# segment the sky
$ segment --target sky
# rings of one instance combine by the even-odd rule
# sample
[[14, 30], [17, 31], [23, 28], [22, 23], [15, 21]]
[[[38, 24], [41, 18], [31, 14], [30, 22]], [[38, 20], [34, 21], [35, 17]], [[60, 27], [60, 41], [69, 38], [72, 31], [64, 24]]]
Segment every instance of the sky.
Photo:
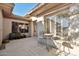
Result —
[[14, 15], [23, 16], [25, 15], [38, 4], [36, 3], [15, 3], [15, 5], [12, 12]]

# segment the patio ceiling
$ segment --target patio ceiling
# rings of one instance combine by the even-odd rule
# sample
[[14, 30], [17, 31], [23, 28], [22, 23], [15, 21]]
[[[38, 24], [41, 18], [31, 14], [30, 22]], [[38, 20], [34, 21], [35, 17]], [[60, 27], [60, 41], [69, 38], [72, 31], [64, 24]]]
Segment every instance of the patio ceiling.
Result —
[[[30, 12], [29, 13], [28, 15], [31, 16], [38, 16], [43, 15], [52, 11], [54, 11], [63, 7], [67, 5], [69, 5], [69, 3], [46, 3], [42, 4], [39, 4], [37, 7], [39, 7], [34, 9]], [[40, 8], [39, 6], [40, 5]], [[26, 14], [26, 16], [27, 16], [27, 15]]]

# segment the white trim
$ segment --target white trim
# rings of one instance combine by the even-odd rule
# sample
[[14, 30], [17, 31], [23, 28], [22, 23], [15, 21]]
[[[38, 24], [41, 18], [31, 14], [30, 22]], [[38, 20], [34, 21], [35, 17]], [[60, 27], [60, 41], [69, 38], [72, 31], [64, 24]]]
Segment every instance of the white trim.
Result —
[[40, 4], [35, 8], [26, 14], [31, 14], [33, 12], [37, 9], [44, 5], [46, 3], [42, 3]]

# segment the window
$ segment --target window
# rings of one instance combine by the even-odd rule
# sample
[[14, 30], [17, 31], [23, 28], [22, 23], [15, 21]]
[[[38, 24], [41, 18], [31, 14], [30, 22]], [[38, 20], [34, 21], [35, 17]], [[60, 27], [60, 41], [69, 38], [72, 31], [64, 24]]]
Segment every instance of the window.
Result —
[[29, 31], [29, 25], [24, 23], [12, 22], [12, 32], [17, 32], [24, 33], [28, 33]]

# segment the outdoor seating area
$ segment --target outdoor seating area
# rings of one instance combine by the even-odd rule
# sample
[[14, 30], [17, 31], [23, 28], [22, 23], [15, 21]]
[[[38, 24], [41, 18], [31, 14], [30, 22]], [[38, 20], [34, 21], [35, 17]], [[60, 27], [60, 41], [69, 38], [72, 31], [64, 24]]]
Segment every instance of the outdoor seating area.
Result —
[[[75, 3], [50, 3], [52, 4], [48, 3], [41, 3], [35, 4], [35, 7], [24, 16], [19, 16], [12, 13], [12, 9], [13, 11], [14, 9], [18, 4], [18, 6], [20, 5], [24, 5], [20, 3], [21, 4], [16, 3], [8, 4], [10, 3], [4, 4], [6, 3], [2, 3], [1, 5], [0, 3], [0, 55], [3, 56], [7, 56], [12, 55], [10, 56], [17, 55], [34, 56], [77, 56], [79, 55], [78, 51], [79, 53], [79, 3], [73, 4]], [[27, 5], [27, 3], [23, 4], [26, 5]]]

